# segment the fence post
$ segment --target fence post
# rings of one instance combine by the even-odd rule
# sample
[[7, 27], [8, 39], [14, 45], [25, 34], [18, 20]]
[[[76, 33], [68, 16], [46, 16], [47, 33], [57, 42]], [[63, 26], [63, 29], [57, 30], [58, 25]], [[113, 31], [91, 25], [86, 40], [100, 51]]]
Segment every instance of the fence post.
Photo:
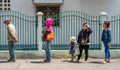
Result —
[[[101, 12], [100, 15], [100, 21], [101, 25], [105, 22], [104, 21], [108, 20], [107, 12]], [[104, 49], [103, 42], [102, 45], [101, 49], [103, 52]], [[101, 27], [101, 32], [100, 30], [101, 34], [100, 32], [101, 35], [103, 29], [102, 26]], [[100, 38], [100, 40], [101, 40], [101, 39]]]
[[37, 41], [38, 47], [38, 51], [42, 51], [42, 42], [41, 38], [42, 34], [42, 19], [43, 13], [42, 12], [38, 12], [37, 15], [37, 25], [38, 23], [37, 30]]

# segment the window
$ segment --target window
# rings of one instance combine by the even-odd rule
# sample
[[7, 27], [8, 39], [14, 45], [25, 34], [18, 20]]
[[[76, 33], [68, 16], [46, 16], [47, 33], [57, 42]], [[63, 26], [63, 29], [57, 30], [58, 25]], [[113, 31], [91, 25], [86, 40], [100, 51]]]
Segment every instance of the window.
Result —
[[7, 2], [7, 0], [4, 0], [4, 2]]
[[3, 1], [1, 0], [0, 0], [1, 3]]
[[44, 22], [47, 17], [52, 17], [54, 20], [54, 26], [59, 26], [60, 22], [59, 18], [60, 6], [41, 6], [37, 8], [37, 12], [40, 11], [44, 13], [43, 17], [44, 21], [43, 19], [43, 25], [45, 25], [45, 22]]
[[8, 10], [11, 10], [9, 7]]
[[2, 5], [3, 4], [0, 4], [0, 8]]
[[0, 10], [10, 10], [10, 5], [11, 7], [10, 2], [10, 0], [0, 0], [0, 7], [1, 9]]
[[1, 11], [3, 9], [1, 8], [0, 8]]
[[10, 7], [10, 4], [7, 5]]
[[7, 1], [10, 2], [10, 0]]
[[4, 4], [4, 6], [7, 6], [7, 4]]
[[7, 8], [4, 8], [4, 10], [7, 10]]

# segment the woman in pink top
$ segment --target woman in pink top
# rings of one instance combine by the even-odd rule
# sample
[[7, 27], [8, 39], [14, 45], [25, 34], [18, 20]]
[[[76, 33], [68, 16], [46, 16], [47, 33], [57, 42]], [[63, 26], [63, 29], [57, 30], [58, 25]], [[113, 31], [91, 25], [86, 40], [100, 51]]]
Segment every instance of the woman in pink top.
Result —
[[51, 40], [47, 40], [47, 35], [52, 32], [53, 28], [52, 26], [53, 24], [53, 19], [51, 18], [47, 18], [46, 21], [46, 26], [42, 32], [43, 34], [43, 38], [42, 39], [44, 43], [45, 50], [46, 54], [46, 59], [43, 61], [48, 63], [49, 62], [51, 62], [51, 50], [50, 52], [51, 44]]

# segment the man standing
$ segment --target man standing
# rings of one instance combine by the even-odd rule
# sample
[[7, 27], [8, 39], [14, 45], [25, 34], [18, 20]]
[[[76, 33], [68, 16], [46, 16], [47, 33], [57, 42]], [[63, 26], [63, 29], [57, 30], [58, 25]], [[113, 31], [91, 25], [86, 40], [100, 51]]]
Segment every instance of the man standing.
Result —
[[7, 32], [8, 36], [7, 35], [8, 39], [8, 45], [10, 58], [8, 61], [9, 62], [15, 62], [14, 49], [14, 44], [18, 42], [17, 37], [15, 26], [11, 23], [11, 20], [7, 18], [4, 22], [6, 24], [7, 28]]

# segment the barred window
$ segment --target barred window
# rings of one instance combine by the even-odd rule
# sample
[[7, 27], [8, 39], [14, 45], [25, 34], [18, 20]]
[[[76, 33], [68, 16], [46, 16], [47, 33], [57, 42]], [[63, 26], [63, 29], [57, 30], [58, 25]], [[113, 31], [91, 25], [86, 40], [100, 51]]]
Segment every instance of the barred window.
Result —
[[37, 12], [40, 11], [44, 13], [43, 20], [44, 18], [43, 23], [43, 27], [45, 24], [45, 19], [48, 17], [52, 17], [54, 20], [54, 25], [52, 26], [59, 26], [60, 24], [60, 20], [57, 18], [59, 18], [60, 6], [39, 6], [41, 7], [37, 7]]
[[11, 6], [10, 0], [0, 0], [0, 10], [10, 10], [10, 6]]

